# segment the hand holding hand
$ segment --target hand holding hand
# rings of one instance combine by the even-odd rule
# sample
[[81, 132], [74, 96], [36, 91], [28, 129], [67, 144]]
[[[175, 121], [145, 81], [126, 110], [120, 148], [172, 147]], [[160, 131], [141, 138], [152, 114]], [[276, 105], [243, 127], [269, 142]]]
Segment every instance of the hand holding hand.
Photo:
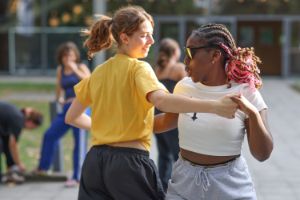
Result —
[[231, 119], [235, 117], [235, 112], [237, 111], [238, 105], [238, 104], [233, 101], [232, 98], [235, 97], [236, 97], [237, 99], [238, 95], [227, 95], [221, 98], [222, 99], [217, 100], [217, 105], [215, 109], [216, 109], [215, 113], [223, 117]]
[[233, 96], [231, 97], [232, 101], [233, 101], [238, 104], [238, 109], [239, 109], [245, 113], [245, 114], [249, 115], [255, 113], [259, 112], [258, 111], [255, 106], [248, 101], [243, 95], [238, 95], [240, 96]]

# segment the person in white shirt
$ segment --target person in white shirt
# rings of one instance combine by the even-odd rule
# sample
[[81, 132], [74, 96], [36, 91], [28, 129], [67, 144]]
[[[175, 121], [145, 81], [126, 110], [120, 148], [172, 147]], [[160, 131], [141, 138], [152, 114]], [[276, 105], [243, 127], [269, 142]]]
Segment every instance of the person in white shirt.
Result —
[[262, 161], [268, 159], [273, 149], [273, 140], [267, 122], [267, 107], [258, 90], [262, 85], [257, 64], [261, 61], [254, 53], [253, 48], [243, 48], [237, 47], [231, 34], [223, 24], [207, 24], [193, 31], [187, 40], [185, 61], [189, 77], [183, 79], [175, 86], [174, 93], [196, 99], [213, 100], [228, 94], [236, 93], [240, 95], [231, 99], [240, 106], [233, 119], [226, 119], [210, 113], [184, 113], [180, 114], [166, 113], [157, 115], [155, 119], [154, 132], [160, 133], [178, 126], [179, 134], [180, 156], [173, 168], [172, 175], [169, 181], [166, 199], [179, 200], [187, 199], [191, 200], [202, 199], [212, 200], [256, 199], [256, 193], [245, 161], [241, 153], [241, 147], [246, 133], [251, 153], [257, 160]]

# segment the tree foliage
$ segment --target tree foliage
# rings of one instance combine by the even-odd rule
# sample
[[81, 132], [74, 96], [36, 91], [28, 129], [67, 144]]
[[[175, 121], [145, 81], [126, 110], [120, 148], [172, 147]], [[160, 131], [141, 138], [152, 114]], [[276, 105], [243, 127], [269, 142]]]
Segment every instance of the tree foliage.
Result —
[[155, 15], [176, 15], [197, 14], [201, 14], [205, 12], [203, 11], [206, 11], [201, 8], [195, 6], [193, 0], [126, 0], [128, 1], [122, 0], [112, 0], [108, 1], [108, 11], [112, 12], [113, 11], [114, 11], [122, 6], [131, 5], [137, 5], [142, 7], [148, 12]]
[[300, 14], [300, 1], [298, 0], [227, 0], [222, 1], [220, 0], [219, 2], [220, 10], [218, 14], [224, 14], [228, 15], [239, 14], [288, 14], [286, 15], [293, 14]]

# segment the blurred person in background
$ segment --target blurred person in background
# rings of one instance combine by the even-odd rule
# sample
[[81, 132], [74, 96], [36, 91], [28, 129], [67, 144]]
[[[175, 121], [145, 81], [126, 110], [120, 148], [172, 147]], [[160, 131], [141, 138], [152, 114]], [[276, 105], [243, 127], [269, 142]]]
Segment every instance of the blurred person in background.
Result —
[[64, 122], [64, 119], [67, 111], [75, 97], [75, 95], [73, 87], [81, 80], [90, 76], [90, 71], [87, 66], [80, 61], [80, 53], [75, 43], [71, 42], [65, 42], [58, 47], [57, 54], [57, 60], [59, 64], [57, 68], [56, 98], [56, 101], [62, 106], [62, 110], [52, 121], [51, 125], [45, 133], [43, 138], [38, 168], [35, 172], [38, 174], [46, 173], [49, 169], [53, 161], [54, 150], [60, 139], [66, 134], [69, 129], [73, 130], [74, 145], [73, 154], [73, 173], [71, 178], [65, 184], [66, 187], [70, 187], [78, 185], [79, 177], [80, 179], [81, 166], [86, 154], [86, 149], [85, 138], [87, 133], [84, 129], [80, 129], [69, 125]]
[[1, 154], [4, 153], [6, 158], [7, 174], [3, 177], [2, 182], [11, 182], [22, 183], [24, 180], [23, 174], [26, 170], [24, 165], [20, 157], [19, 148], [18, 144], [19, 138], [23, 128], [29, 129], [33, 129], [38, 127], [42, 124], [43, 120], [43, 115], [35, 109], [30, 107], [26, 107], [19, 109], [14, 105], [10, 103], [6, 102], [0, 101], [0, 178], [1, 176]]
[[[168, 90], [168, 91], [172, 93], [176, 83], [186, 76], [185, 65], [179, 61], [181, 55], [180, 48], [177, 42], [170, 38], [166, 38], [161, 40], [159, 48], [157, 62], [156, 60], [155, 72], [158, 79]], [[155, 134], [158, 150], [158, 167], [159, 175], [161, 179], [163, 187], [166, 192], [167, 189], [168, 181], [171, 177], [172, 167], [173, 163], [178, 159], [179, 148], [178, 137], [178, 132], [177, 128], [161, 134]], [[156, 114], [162, 113], [157, 108], [154, 113]]]

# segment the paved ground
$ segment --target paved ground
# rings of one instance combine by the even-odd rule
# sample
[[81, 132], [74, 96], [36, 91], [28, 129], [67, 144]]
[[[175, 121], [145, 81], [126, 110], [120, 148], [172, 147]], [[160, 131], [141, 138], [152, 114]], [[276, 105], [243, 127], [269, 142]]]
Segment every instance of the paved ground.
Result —
[[[294, 91], [289, 86], [289, 81], [285, 81], [278, 79], [265, 79], [265, 84], [262, 93], [269, 107], [269, 120], [275, 143], [275, 147], [271, 157], [268, 161], [261, 163], [252, 158], [246, 144], [243, 150], [253, 177], [259, 200], [300, 200], [300, 174], [299, 170], [300, 162], [300, 153], [299, 149], [300, 139], [300, 125], [299, 121], [300, 111], [300, 95]], [[0, 200], [63, 200], [76, 199], [78, 188], [64, 188], [62, 183], [41, 183], [31, 184], [27, 183], [20, 186], [0, 186]], [[151, 156], [155, 159], [157, 155], [157, 151], [154, 145], [151, 151]]]
[[245, 153], [254, 181], [255, 182], [259, 200], [300, 200], [300, 175], [299, 171], [300, 161], [300, 153], [299, 149], [300, 139], [300, 125], [299, 121], [300, 113], [300, 95], [290, 88], [287, 81], [275, 80], [266, 80], [264, 87], [262, 90], [263, 95], [269, 107], [269, 116], [270, 126], [274, 137], [275, 147], [270, 159], [265, 162], [261, 163], [258, 162], [251, 157], [247, 148], [245, 148]]

